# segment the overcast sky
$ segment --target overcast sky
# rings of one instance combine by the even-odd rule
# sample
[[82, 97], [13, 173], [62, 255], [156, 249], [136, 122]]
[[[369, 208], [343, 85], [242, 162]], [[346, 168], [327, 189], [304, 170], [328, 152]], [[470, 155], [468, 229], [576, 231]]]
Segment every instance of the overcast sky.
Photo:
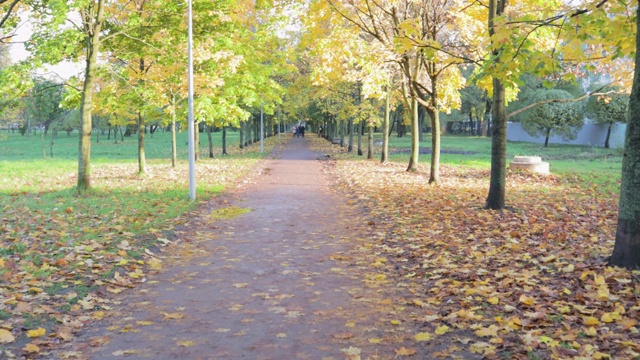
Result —
[[[51, 80], [61, 79], [65, 80], [83, 71], [83, 64], [73, 63], [65, 61], [57, 65], [37, 70], [35, 75], [40, 75], [53, 79]], [[10, 48], [10, 53], [11, 59], [15, 62], [26, 59], [29, 54], [25, 49], [24, 42], [28, 40], [31, 35], [32, 30], [28, 21], [24, 21], [21, 25], [12, 39], [12, 44]]]

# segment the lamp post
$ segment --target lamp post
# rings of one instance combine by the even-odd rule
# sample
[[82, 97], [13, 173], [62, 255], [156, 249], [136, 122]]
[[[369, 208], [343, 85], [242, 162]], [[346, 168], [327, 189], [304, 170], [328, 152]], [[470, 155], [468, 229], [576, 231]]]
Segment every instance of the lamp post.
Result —
[[192, 34], [192, 0], [188, 0], [188, 137], [189, 135], [188, 148], [189, 174], [189, 196], [192, 201], [196, 199], [195, 156], [195, 139], [193, 99], [193, 58], [192, 49], [193, 45]]
[[260, 117], [260, 152], [263, 153], [264, 151], [264, 120], [263, 107], [263, 103], [261, 100]]

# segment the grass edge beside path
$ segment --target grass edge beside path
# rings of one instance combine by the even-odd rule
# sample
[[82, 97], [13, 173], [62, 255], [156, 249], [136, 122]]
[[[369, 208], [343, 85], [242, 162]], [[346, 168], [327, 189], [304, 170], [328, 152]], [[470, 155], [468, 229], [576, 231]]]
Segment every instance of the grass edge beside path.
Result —
[[[134, 288], [163, 266], [162, 262], [156, 255], [172, 244], [172, 229], [187, 222], [191, 212], [224, 190], [241, 184], [256, 167], [257, 163], [286, 141], [273, 137], [265, 140], [265, 153], [259, 154], [259, 144], [250, 145], [238, 156], [203, 158], [197, 163], [197, 201], [188, 200], [188, 165], [182, 160], [175, 169], [166, 164], [150, 163], [146, 174], [138, 175], [136, 164], [100, 163], [92, 168], [93, 190], [83, 194], [76, 194], [74, 175], [55, 175], [44, 179], [38, 172], [29, 172], [18, 179], [4, 180], [5, 190], [0, 189], [0, 357], [13, 358], [17, 357], [42, 358], [61, 344], [72, 340], [87, 322], [101, 319], [108, 314], [111, 302], [123, 291]], [[8, 182], [14, 184], [14, 190], [9, 190]]]

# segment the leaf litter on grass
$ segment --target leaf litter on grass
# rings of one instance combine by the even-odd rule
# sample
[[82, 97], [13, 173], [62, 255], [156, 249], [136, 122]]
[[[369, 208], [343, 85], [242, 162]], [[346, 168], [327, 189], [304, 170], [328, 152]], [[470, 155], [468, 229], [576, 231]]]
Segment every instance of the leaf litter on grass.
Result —
[[442, 185], [429, 186], [427, 173], [406, 173], [404, 164], [352, 160], [338, 147], [319, 140], [316, 148], [337, 158], [325, 169], [336, 181], [335, 186], [350, 197], [345, 201], [358, 203], [367, 210], [372, 234], [357, 254], [374, 269], [395, 285], [395, 290], [385, 294], [403, 310], [396, 313], [397, 321], [415, 327], [415, 346], [396, 349], [397, 356], [409, 356], [414, 348], [429, 347], [432, 338], [445, 336], [456, 340], [449, 349], [431, 353], [435, 357], [449, 357], [461, 350], [489, 358], [632, 358], [640, 356], [640, 332], [636, 319], [640, 319], [640, 272], [607, 267], [606, 260], [612, 249], [617, 215], [617, 197], [584, 183], [575, 183], [553, 175], [545, 176], [521, 172], [508, 172], [507, 209], [501, 212], [482, 209], [487, 194], [489, 171], [442, 165]]
[[[6, 179], [1, 184], [13, 184], [8, 188], [0, 188], [0, 320], [0, 357], [18, 357], [27, 354], [32, 357], [45, 356], [61, 342], [68, 342], [87, 322], [101, 319], [109, 312], [114, 296], [147, 280], [147, 276], [162, 269], [163, 247], [172, 244], [171, 233], [174, 227], [185, 222], [192, 205], [186, 196], [186, 164], [180, 164], [175, 168], [162, 164], [150, 164], [146, 175], [137, 175], [133, 164], [99, 164], [92, 169], [93, 191], [79, 196], [69, 189], [76, 185], [74, 176], [58, 176], [54, 179]], [[207, 197], [246, 174], [255, 163], [254, 159], [208, 159], [199, 163], [198, 182], [201, 196]], [[170, 313], [167, 318], [179, 318]], [[34, 183], [40, 184], [34, 191]]]

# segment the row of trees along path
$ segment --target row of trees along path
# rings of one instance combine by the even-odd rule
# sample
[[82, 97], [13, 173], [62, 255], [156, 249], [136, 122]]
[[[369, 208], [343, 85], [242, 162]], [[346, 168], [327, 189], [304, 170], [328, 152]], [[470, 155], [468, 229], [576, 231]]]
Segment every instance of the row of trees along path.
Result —
[[[374, 222], [365, 219], [363, 210], [331, 189], [321, 155], [310, 150], [307, 143], [313, 139], [295, 137], [261, 164], [251, 180], [227, 194], [211, 200], [193, 214], [189, 225], [176, 231], [178, 246], [169, 246], [161, 253], [164, 266], [141, 287], [124, 293], [120, 304], [102, 321], [89, 328], [65, 349], [65, 353], [93, 359], [111, 358], [124, 354], [130, 358], [176, 359], [390, 359], [398, 356], [414, 354], [423, 359], [450, 345], [448, 336], [419, 346], [415, 339], [420, 329], [409, 321], [400, 321], [390, 298], [399, 291], [390, 274], [367, 274], [374, 259], [368, 259], [362, 249], [377, 236]], [[222, 220], [215, 216], [222, 208], [251, 210], [241, 215]], [[478, 354], [465, 353], [463, 358], [478, 358]]]

